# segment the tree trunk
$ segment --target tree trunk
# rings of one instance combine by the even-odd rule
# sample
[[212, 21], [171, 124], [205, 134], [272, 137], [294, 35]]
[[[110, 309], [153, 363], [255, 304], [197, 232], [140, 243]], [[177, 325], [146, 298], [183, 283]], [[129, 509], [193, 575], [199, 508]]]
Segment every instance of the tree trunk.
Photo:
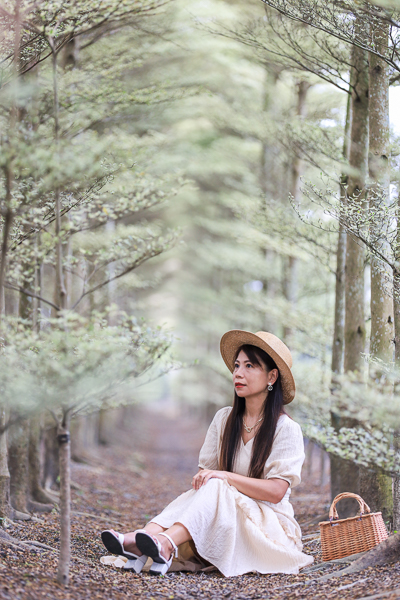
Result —
[[360, 467], [359, 477], [360, 485], [360, 494], [369, 506], [372, 512], [376, 512], [381, 511], [385, 523], [391, 526], [393, 519], [393, 502], [392, 477], [378, 471], [369, 470], [364, 467]]
[[[348, 492], [359, 493], [359, 468], [353, 462], [335, 457], [331, 457], [331, 495], [332, 501], [339, 493]], [[344, 518], [354, 516], [357, 512], [358, 508], [358, 504], [353, 498], [346, 498], [340, 501], [340, 518]], [[332, 425], [337, 431], [343, 427], [351, 427], [356, 424], [354, 421], [340, 417], [334, 413], [331, 413], [331, 421]]]
[[0, 272], [0, 333], [2, 324], [4, 309], [4, 285], [5, 281], [9, 235], [11, 231], [14, 215], [12, 208], [12, 193], [14, 173], [13, 172], [13, 154], [12, 147], [14, 140], [14, 134], [18, 113], [18, 109], [17, 96], [18, 94], [16, 82], [18, 75], [17, 70], [20, 56], [21, 23], [20, 8], [20, 0], [16, 0], [14, 8], [14, 21], [13, 60], [12, 64], [14, 79], [13, 96], [10, 112], [9, 123], [7, 135], [8, 139], [7, 148], [7, 154], [4, 166], [5, 184], [5, 207], [3, 215], [4, 220], [3, 225], [3, 232], [1, 249]]
[[[12, 511], [10, 503], [10, 475], [8, 467], [6, 434], [5, 430], [2, 434], [0, 431], [0, 519], [10, 518]], [[4, 427], [6, 423], [5, 409], [0, 407], [0, 427]]]
[[28, 496], [28, 454], [29, 432], [29, 419], [25, 419], [11, 426], [8, 433], [8, 450], [10, 478], [10, 490], [11, 504], [13, 508], [23, 513], [29, 513], [27, 504]]
[[[66, 308], [67, 296], [65, 286], [63, 264], [63, 257], [61, 209], [61, 201], [59, 187], [55, 191], [55, 226], [56, 248], [56, 261], [55, 270], [56, 274], [55, 287], [55, 304], [61, 309]], [[57, 53], [55, 47], [54, 41], [50, 44], [52, 49], [53, 83], [54, 124], [54, 135], [56, 146], [56, 152], [59, 156], [59, 108], [58, 91], [57, 68]], [[61, 157], [57, 158], [60, 162]]]
[[99, 445], [108, 445], [110, 441], [109, 438], [109, 428], [110, 410], [103, 408], [99, 410], [98, 417], [98, 441]]
[[64, 70], [71, 69], [75, 68], [78, 58], [79, 53], [78, 38], [74, 37], [66, 43], [62, 50], [61, 55], [61, 65]]
[[[32, 298], [26, 294], [20, 292], [19, 297], [19, 314], [21, 318], [26, 319], [31, 319], [32, 321], [33, 315], [33, 300], [37, 300]], [[22, 286], [25, 289], [29, 290], [29, 283], [24, 282]], [[34, 292], [36, 290], [31, 290]]]
[[[5, 185], [5, 209], [3, 215], [3, 231], [1, 249], [0, 272], [0, 334], [1, 332], [4, 309], [4, 286], [6, 274], [8, 243], [14, 216], [12, 209], [13, 168], [11, 146], [13, 139], [18, 110], [17, 107], [16, 97], [14, 97], [11, 107], [8, 131], [8, 156], [4, 165]], [[7, 459], [7, 449], [6, 432], [0, 433], [0, 518], [5, 518], [10, 516], [12, 511], [10, 503], [10, 476]], [[20, 48], [21, 27], [20, 8], [20, 0], [16, 0], [14, 7], [14, 33], [13, 48], [14, 94], [17, 95], [17, 91], [15, 81], [17, 78], [17, 70]], [[4, 408], [0, 406], [0, 427], [4, 427], [6, 420], [5, 412]]]
[[[276, 144], [273, 140], [269, 139], [262, 143], [260, 159], [260, 186], [264, 197], [268, 199], [273, 198], [277, 185], [276, 155], [279, 151]], [[263, 106], [262, 108], [264, 112], [269, 114], [271, 119], [278, 116], [278, 109], [277, 104], [274, 100], [275, 91], [275, 87], [279, 78], [279, 72], [270, 65], [267, 64], [265, 72], [266, 76], [264, 88]]]
[[80, 462], [85, 462], [85, 426], [86, 416], [77, 416], [72, 420], [71, 425], [71, 457], [73, 461]]
[[[345, 313], [345, 266], [347, 237], [346, 230], [340, 221], [338, 236], [336, 260], [335, 302], [334, 323], [334, 331], [332, 347], [332, 354], [331, 369], [333, 374], [339, 374], [343, 372], [344, 335]], [[346, 118], [344, 131], [343, 152], [343, 158], [347, 164], [349, 160], [351, 121], [351, 97], [349, 93], [347, 100]], [[341, 175], [340, 196], [342, 205], [346, 204], [346, 190], [348, 179], [346, 174]]]
[[9, 237], [11, 230], [14, 216], [11, 207], [11, 196], [12, 178], [10, 168], [12, 167], [8, 166], [5, 170], [6, 188], [6, 207], [3, 225], [1, 250], [0, 271], [0, 331], [1, 331], [5, 305], [5, 300], [4, 287], [6, 274], [6, 270], [8, 246]]
[[101, 409], [98, 414], [98, 428], [97, 443], [100, 445], [109, 445], [113, 442], [115, 434], [119, 427], [118, 422], [119, 410], [115, 408], [108, 408], [106, 409]]
[[336, 259], [337, 259], [336, 268], [335, 302], [334, 323], [334, 331], [332, 349], [332, 358], [331, 365], [332, 373], [339, 374], [343, 371], [344, 332], [345, 312], [345, 262], [347, 237], [346, 230], [340, 222], [338, 235]]
[[[40, 263], [38, 259], [36, 259], [35, 268], [34, 285], [36, 293], [41, 297], [42, 291], [42, 284], [43, 264]], [[41, 302], [36, 297], [33, 301], [33, 307], [32, 324], [35, 331], [39, 331], [40, 329], [41, 304]], [[40, 246], [41, 240], [40, 232], [38, 232], [35, 237], [35, 247], [38, 252]]]
[[[279, 171], [276, 168], [276, 158], [279, 150], [273, 140], [267, 139], [262, 142], [260, 158], [260, 186], [263, 196], [267, 202], [274, 197], [274, 192], [277, 188], [277, 179]], [[263, 110], [270, 115], [271, 120], [277, 112], [277, 107], [274, 99], [275, 87], [279, 78], [279, 72], [268, 64], [266, 67], [266, 78], [264, 87]], [[263, 285], [263, 291], [272, 302], [275, 296], [277, 287], [281, 283], [275, 278], [271, 279], [271, 266], [276, 259], [275, 253], [272, 249], [266, 248], [264, 250], [266, 267], [265, 272], [265, 276], [261, 277]], [[261, 315], [262, 328], [268, 331], [274, 331], [274, 324], [265, 310], [263, 315]]]
[[43, 477], [43, 484], [44, 488], [50, 490], [57, 480], [59, 476], [59, 447], [57, 441], [57, 427], [51, 427], [45, 428], [43, 436], [44, 438], [44, 447], [45, 451], [44, 454]]
[[[343, 372], [344, 344], [345, 302], [345, 270], [347, 235], [344, 227], [341, 222], [339, 225], [337, 253], [335, 300], [335, 311], [334, 334], [332, 348], [332, 361], [331, 365], [332, 373], [331, 387], [332, 393], [337, 385], [336, 376]], [[348, 479], [352, 474], [352, 467], [350, 463], [334, 455], [330, 455], [331, 499], [346, 489], [348, 485]], [[344, 132], [343, 153], [344, 160], [348, 163], [350, 152], [350, 138], [352, 117], [351, 108], [351, 98], [349, 94], [347, 102], [346, 119]], [[346, 173], [341, 175], [340, 193], [342, 206], [346, 204], [346, 191], [348, 180]], [[339, 416], [331, 411], [331, 425], [338, 431], [344, 424]], [[350, 513], [354, 503], [347, 502], [343, 509]]]
[[[382, 205], [387, 206], [389, 199], [389, 191], [390, 181], [388, 156], [389, 152], [389, 76], [387, 63], [372, 53], [369, 56], [369, 174], [371, 183], [369, 187], [369, 209], [379, 215]], [[393, 298], [386, 290], [390, 280], [390, 274], [386, 265], [371, 254], [371, 331], [370, 354], [388, 363], [393, 361]], [[382, 511], [384, 521], [392, 521], [393, 515], [392, 478], [379, 472], [360, 467], [360, 493], [373, 512]], [[389, 28], [387, 24], [377, 25], [373, 33], [376, 49], [384, 55], [387, 50], [388, 44]], [[370, 224], [372, 238], [379, 238], [381, 231], [386, 229], [387, 225], [379, 217]], [[377, 377], [376, 366], [372, 364], [371, 377]]]
[[[352, 118], [350, 152], [349, 160], [352, 171], [348, 178], [347, 199], [353, 205], [359, 205], [361, 210], [364, 210], [365, 196], [365, 187], [368, 164], [369, 117], [368, 112], [368, 58], [366, 52], [353, 45], [352, 50], [352, 59], [354, 88], [352, 92]], [[345, 320], [345, 338], [344, 371], [362, 371], [364, 366], [361, 354], [365, 351], [365, 341], [366, 337], [364, 307], [364, 271], [365, 251], [363, 246], [349, 233], [347, 237], [346, 258], [345, 296], [346, 311]]]
[[[367, 53], [356, 46], [352, 46], [352, 78], [353, 88], [351, 100], [351, 136], [349, 154], [349, 163], [352, 170], [348, 178], [347, 197], [349, 203], [358, 205], [364, 210], [365, 194], [365, 186], [368, 163], [368, 68]], [[345, 332], [344, 371], [363, 371], [363, 366], [362, 354], [365, 349], [364, 282], [364, 270], [365, 250], [357, 240], [348, 232], [346, 245], [345, 306]], [[332, 482], [332, 496], [345, 491], [359, 493], [359, 468], [350, 461], [343, 461], [340, 470], [336, 469]], [[346, 499], [341, 504], [341, 517], [353, 516], [356, 507], [351, 499]], [[356, 423], [352, 420], [346, 419], [333, 416], [333, 422], [336, 429], [343, 427], [353, 427]], [[355, 26], [360, 31], [360, 26], [357, 22]]]
[[[297, 290], [297, 281], [298, 261], [295, 256], [288, 256], [285, 268], [285, 274], [283, 290], [285, 297], [291, 305], [296, 305], [298, 293]], [[304, 169], [303, 160], [297, 156], [292, 157], [292, 173], [290, 194], [293, 198], [295, 203], [299, 202], [301, 194], [300, 186], [301, 182], [301, 178]], [[297, 100], [297, 106], [296, 115], [300, 118], [304, 118], [306, 114], [306, 98], [309, 87], [309, 83], [305, 81], [300, 81], [298, 85]], [[284, 330], [284, 341], [287, 341], [291, 334], [291, 328], [285, 325]]]
[[[28, 453], [29, 475], [29, 496], [34, 503], [42, 503], [41, 511], [45, 509], [50, 510], [53, 508], [53, 500], [44, 490], [40, 484], [41, 479], [40, 456], [40, 439], [41, 433], [40, 416], [36, 415], [30, 419], [29, 436], [29, 449]], [[35, 508], [37, 511], [37, 506], [31, 508], [31, 509]]]
[[[382, 206], [388, 206], [390, 193], [389, 152], [389, 69], [387, 63], [374, 54], [370, 54], [369, 59], [369, 173], [371, 181], [369, 195], [370, 211], [376, 211]], [[392, 295], [386, 293], [390, 274], [384, 264], [372, 255], [371, 261], [371, 355], [387, 362], [393, 361], [393, 302]], [[389, 24], [378, 25], [373, 33], [374, 45], [380, 53], [385, 54], [388, 48]], [[371, 237], [379, 236], [382, 230], [386, 231], [386, 223], [372, 221], [371, 226]]]
[[[40, 453], [39, 449], [40, 439], [40, 416], [36, 416], [25, 422], [20, 440], [15, 439], [16, 449], [10, 448], [11, 494], [11, 501], [14, 508], [23, 512], [30, 510], [37, 512], [51, 511], [54, 505], [52, 499], [42, 488], [40, 484]], [[39, 306], [36, 299], [31, 298], [25, 294], [20, 293], [19, 304], [19, 316], [26, 321], [30, 322], [33, 328], [37, 328], [38, 322], [37, 315]], [[41, 289], [40, 265], [34, 264], [34, 287], [32, 291], [40, 295]], [[31, 290], [31, 280], [28, 276], [32, 264], [23, 264], [22, 266], [27, 274], [26, 280], [23, 285], [24, 289]], [[24, 510], [22, 501], [23, 497], [28, 504]], [[35, 237], [35, 247], [41, 240]]]
[[[8, 451], [9, 457], [10, 485], [11, 503], [14, 509], [24, 513], [29, 512], [28, 504], [29, 492], [29, 419], [24, 420], [10, 427], [9, 434], [9, 444]], [[27, 294], [19, 293], [19, 317], [29, 324], [33, 322], [32, 299]], [[20, 265], [25, 275], [22, 287], [29, 290], [31, 286], [29, 272], [31, 265], [25, 261]], [[28, 233], [30, 226], [24, 226], [23, 233]]]
[[[393, 271], [393, 293], [394, 315], [394, 331], [395, 353], [395, 364], [398, 369], [400, 368], [400, 271], [395, 268]], [[393, 478], [393, 526], [395, 531], [400, 531], [400, 477], [398, 476]], [[397, 236], [397, 249], [395, 259], [395, 265], [399, 264], [400, 254], [400, 194], [398, 200]], [[400, 458], [400, 429], [399, 427], [394, 436], [394, 445]]]
[[68, 585], [69, 581], [70, 547], [71, 533], [70, 512], [71, 508], [70, 477], [70, 444], [69, 421], [68, 415], [64, 414], [63, 423], [58, 426], [57, 433], [57, 440], [59, 448], [60, 466], [60, 551], [57, 574], [57, 580], [64, 585]]
[[[393, 530], [400, 532], [400, 476], [393, 477]], [[394, 447], [398, 454], [400, 454], [400, 434], [398, 430], [394, 437]]]

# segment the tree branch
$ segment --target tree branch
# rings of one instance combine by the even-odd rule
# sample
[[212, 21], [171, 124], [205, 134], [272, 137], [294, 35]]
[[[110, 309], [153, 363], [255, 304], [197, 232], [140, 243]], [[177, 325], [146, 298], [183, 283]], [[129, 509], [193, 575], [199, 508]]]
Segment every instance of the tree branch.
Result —
[[25, 289], [20, 286], [15, 286], [7, 282], [5, 282], [3, 287], [17, 291], [24, 294], [28, 296], [39, 300], [49, 305], [56, 310], [59, 311], [62, 309], [52, 302], [30, 291]]
[[149, 256], [144, 256], [128, 268], [122, 272], [118, 274], [113, 277], [111, 277], [86, 291], [82, 293], [82, 294], [72, 307], [71, 310], [74, 310], [84, 297], [94, 292], [112, 282], [127, 274], [132, 271], [139, 266], [144, 262], [149, 259], [157, 256], [162, 253], [164, 249], [160, 249], [155, 252]]

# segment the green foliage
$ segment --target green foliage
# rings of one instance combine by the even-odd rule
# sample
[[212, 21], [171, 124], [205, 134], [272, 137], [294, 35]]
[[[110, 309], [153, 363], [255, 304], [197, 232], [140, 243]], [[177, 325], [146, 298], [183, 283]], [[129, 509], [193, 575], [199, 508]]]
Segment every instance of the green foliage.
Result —
[[130, 402], [138, 379], [155, 366], [160, 371], [171, 366], [159, 362], [171, 344], [171, 335], [159, 328], [152, 329], [147, 325], [121, 312], [112, 314], [117, 325], [110, 326], [107, 314], [93, 314], [86, 318], [70, 311], [56, 318], [48, 320], [39, 332], [31, 331], [21, 320], [10, 320], [2, 341], [0, 358], [3, 372], [0, 384], [2, 403], [25, 417], [47, 409], [58, 415], [61, 410], [73, 415]]
[[[376, 54], [388, 63], [393, 72], [399, 72], [400, 66], [400, 55], [399, 17], [398, 6], [393, 7], [385, 0], [381, 3], [371, 4], [367, 2], [354, 0], [347, 0], [339, 5], [333, 1], [323, 2], [312, 0], [303, 0], [294, 2], [290, 0], [262, 0], [264, 4], [294, 21], [314, 28], [340, 40], [350, 45], [354, 44], [361, 48]], [[371, 23], [376, 28], [386, 23], [390, 26], [390, 46], [383, 52], [378, 52], [373, 36], [369, 35], [369, 30]], [[391, 7], [379, 9], [376, 5], [386, 6]]]
[[[394, 470], [393, 432], [398, 423], [397, 408], [388, 424], [386, 398], [398, 395], [392, 375], [374, 385], [346, 378], [333, 394], [334, 411], [360, 422], [360, 427], [334, 432], [328, 422], [333, 392], [329, 389], [338, 221], [364, 241], [372, 253], [382, 250], [389, 264], [397, 267], [396, 205], [375, 202], [374, 212], [360, 212], [350, 200], [345, 210], [339, 204], [339, 177], [347, 171], [342, 159], [344, 110], [348, 94], [350, 44], [355, 41], [374, 48], [359, 38], [348, 15], [336, 3], [268, 1], [277, 11], [268, 10], [258, 1], [229, 3], [219, 0], [194, 3], [189, 15], [185, 2], [102, 2], [96, 7], [83, 1], [61, 2], [40, 2], [38, 11], [26, 14], [22, 36], [25, 44], [16, 73], [12, 61], [12, 31], [2, 44], [7, 60], [2, 63], [0, 126], [8, 135], [2, 138], [0, 192], [2, 225], [9, 207], [13, 212], [5, 285], [40, 296], [29, 318], [6, 327], [2, 361], [25, 374], [17, 382], [5, 379], [4, 395], [24, 398], [23, 389], [32, 389], [31, 410], [44, 406], [86, 411], [114, 399], [106, 379], [113, 383], [119, 401], [131, 395], [131, 384], [121, 385], [157, 363], [167, 344], [161, 330], [149, 333], [140, 321], [142, 315], [177, 331], [176, 351], [184, 362], [195, 366], [178, 374], [171, 383], [174, 397], [183, 402], [227, 404], [229, 376], [217, 352], [220, 335], [230, 328], [269, 330], [284, 338], [293, 351], [298, 395], [291, 412], [303, 422], [307, 435], [334, 453], [357, 462]], [[44, 301], [57, 307], [53, 294], [60, 242], [62, 249], [62, 271], [67, 282], [68, 310], [61, 319], [51, 320]], [[302, 160], [302, 204], [291, 203], [293, 165]], [[371, 238], [371, 224], [378, 221], [388, 224], [389, 244]], [[54, 74], [50, 64], [51, 51], [57, 53], [58, 131], [56, 136]], [[290, 298], [288, 266], [292, 257], [297, 259], [294, 300]], [[304, 113], [298, 114], [298, 92], [300, 83], [309, 85]], [[370, 5], [348, 2], [347, 9], [370, 18]], [[70, 66], [64, 54], [75, 35], [75, 62]], [[398, 68], [396, 35], [390, 65], [394, 78]], [[56, 198], [61, 203], [61, 228], [56, 235]], [[7, 189], [10, 165], [13, 177], [11, 199]], [[48, 394], [36, 377], [36, 368], [48, 385]], [[120, 320], [119, 309], [129, 314]], [[58, 389], [58, 376], [66, 393]]]
[[302, 423], [304, 435], [309, 439], [320, 446], [329, 453], [359, 465], [375, 470], [379, 470], [391, 476], [399, 476], [400, 472], [398, 451], [393, 448], [392, 436], [392, 432], [383, 432], [379, 430], [374, 430], [370, 431], [363, 426], [358, 428], [341, 428], [338, 433], [333, 427], [320, 428], [322, 426], [312, 423]]
[[[310, 364], [305, 368], [298, 365], [294, 369], [298, 390], [298, 397], [289, 412], [302, 423], [304, 434], [310, 439], [332, 454], [372, 469], [377, 468], [391, 475], [399, 475], [397, 432], [400, 426], [400, 381], [398, 369], [379, 360], [366, 357], [370, 368], [368, 377], [357, 373], [348, 373], [344, 375], [336, 376], [333, 384], [317, 364]], [[331, 425], [331, 414], [345, 419], [354, 425], [350, 427], [341, 427], [338, 431]]]
[[96, 39], [107, 32], [111, 32], [116, 29], [146, 15], [154, 13], [169, 1], [167, 0], [99, 0], [95, 7], [90, 0], [42, 0], [34, 4], [25, 0], [18, 2], [8, 2], [7, 8], [2, 8], [0, 16], [2, 29], [4, 33], [0, 47], [4, 57], [2, 64], [1, 80], [2, 84], [12, 81], [12, 69], [10, 69], [14, 56], [15, 35], [18, 30], [16, 24], [22, 22], [21, 37], [23, 43], [19, 59], [19, 64], [14, 66], [22, 73], [29, 71], [51, 54], [52, 51], [59, 51], [68, 41], [77, 36], [92, 36]]
[[[195, 93], [165, 85], [131, 86], [127, 70], [143, 52], [134, 46], [121, 53], [131, 20], [154, 13], [165, 2], [103, 2], [97, 7], [78, 1], [73, 2], [41, 3], [31, 12], [32, 7], [21, 3], [23, 48], [17, 66], [10, 55], [2, 64], [0, 124], [7, 136], [1, 139], [0, 168], [0, 199], [2, 234], [8, 247], [4, 284], [7, 289], [19, 291], [30, 299], [30, 317], [4, 323], [2, 363], [14, 376], [2, 380], [4, 402], [23, 412], [49, 408], [55, 412], [61, 408], [64, 413], [95, 409], [113, 402], [131, 399], [132, 381], [153, 366], [165, 371], [161, 359], [168, 347], [167, 337], [160, 328], [150, 329], [137, 317], [122, 312], [114, 303], [118, 298], [117, 282], [128, 274], [130, 295], [136, 289], [146, 290], [150, 284], [146, 277], [132, 274], [140, 265], [170, 248], [178, 238], [177, 227], [167, 229], [157, 217], [156, 211], [174, 197], [184, 184], [179, 175], [152, 175], [148, 169], [159, 140], [141, 137], [125, 125], [139, 105], [150, 106]], [[85, 52], [75, 44], [75, 54], [80, 60], [74, 69], [62, 68], [65, 62], [63, 46], [79, 35], [89, 49]], [[54, 297], [55, 275], [59, 270], [67, 282], [67, 310], [62, 313]], [[3, 23], [14, 24], [2, 47], [5, 53], [17, 43], [18, 15], [12, 12], [2, 15]], [[59, 314], [57, 319], [46, 318], [49, 304]], [[57, 59], [56, 76], [46, 52]], [[108, 34], [117, 28], [120, 32], [117, 40]], [[7, 233], [6, 218], [12, 223], [11, 231]], [[32, 69], [40, 58], [40, 68]], [[61, 268], [57, 263], [61, 248]], [[22, 377], [14, 378], [20, 368]], [[60, 215], [59, 231], [56, 225]]]

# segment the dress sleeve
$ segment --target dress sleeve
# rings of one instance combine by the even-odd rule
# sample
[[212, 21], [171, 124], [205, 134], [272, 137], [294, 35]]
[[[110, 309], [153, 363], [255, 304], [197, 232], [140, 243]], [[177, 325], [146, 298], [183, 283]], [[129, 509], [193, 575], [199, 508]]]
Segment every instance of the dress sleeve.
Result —
[[277, 478], [287, 481], [291, 487], [297, 486], [301, 480], [301, 469], [305, 458], [303, 437], [300, 426], [288, 417], [284, 416], [284, 421], [280, 427], [278, 426], [270, 455], [266, 461], [264, 473], [266, 479]]
[[218, 411], [214, 417], [209, 427], [202, 447], [200, 451], [198, 466], [203, 469], [218, 470], [219, 466], [218, 461], [220, 443], [224, 425], [227, 417], [230, 411], [230, 407], [226, 407]]

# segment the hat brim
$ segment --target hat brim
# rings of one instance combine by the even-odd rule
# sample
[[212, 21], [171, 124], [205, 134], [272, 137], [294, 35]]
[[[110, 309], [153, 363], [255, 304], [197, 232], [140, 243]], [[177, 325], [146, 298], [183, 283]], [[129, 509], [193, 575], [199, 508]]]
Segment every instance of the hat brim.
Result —
[[220, 344], [220, 349], [222, 357], [229, 370], [233, 373], [235, 360], [240, 347], [244, 345], [252, 345], [262, 349], [273, 359], [277, 366], [280, 373], [283, 395], [283, 400], [284, 404], [288, 404], [294, 399], [296, 390], [295, 383], [291, 370], [287, 364], [280, 356], [270, 345], [255, 334], [247, 331], [239, 330], [232, 330], [227, 332], [222, 336]]

